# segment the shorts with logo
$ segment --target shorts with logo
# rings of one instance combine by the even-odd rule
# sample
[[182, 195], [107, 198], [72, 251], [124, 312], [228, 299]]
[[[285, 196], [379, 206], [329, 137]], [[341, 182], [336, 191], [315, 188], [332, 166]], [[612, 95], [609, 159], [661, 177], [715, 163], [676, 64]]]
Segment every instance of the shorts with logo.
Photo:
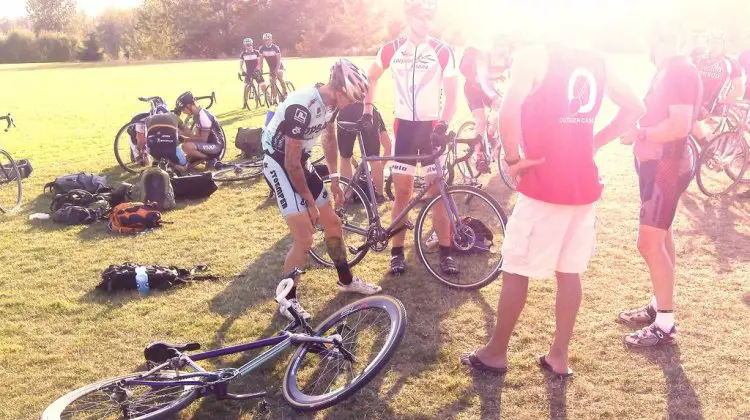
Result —
[[692, 180], [693, 174], [692, 164], [688, 157], [676, 159], [665, 159], [640, 161], [636, 159], [636, 170], [638, 174], [641, 200], [640, 219], [640, 224], [653, 227], [658, 229], [667, 230], [672, 226], [681, 195], [688, 187]]
[[594, 204], [578, 205], [564, 205], [545, 202], [519, 194], [517, 202], [508, 222], [502, 250], [504, 260], [502, 269], [507, 273], [538, 279], [552, 278], [556, 272], [572, 274], [580, 274], [586, 271], [589, 262], [595, 251], [596, 243], [596, 212]]
[[248, 72], [245, 76], [245, 84], [251, 84], [251, 81], [254, 80], [259, 84], [264, 83], [264, 79], [262, 75], [262, 71], [256, 70], [252, 72]]
[[[432, 154], [433, 150], [431, 142], [431, 136], [438, 121], [415, 121], [395, 119], [394, 124], [394, 129], [395, 139], [393, 143], [393, 151], [394, 160], [391, 167], [393, 173], [397, 173], [409, 175], [415, 175], [417, 163], [421, 164], [426, 176], [432, 175], [436, 173], [436, 169], [433, 161], [425, 160], [416, 161], [399, 159], [399, 157], [417, 155], [423, 156]], [[441, 156], [441, 163], [444, 164], [445, 160], [445, 156]]]
[[488, 107], [492, 107], [492, 99], [483, 90], [479, 84], [475, 83], [471, 83], [467, 81], [464, 86], [464, 92], [467, 103], [469, 107], [470, 111], [483, 110]]
[[[371, 129], [366, 131], [362, 130], [362, 140], [364, 145], [366, 156], [380, 156], [380, 134], [387, 131], [385, 124], [380, 113], [376, 109], [373, 113], [373, 125]], [[357, 137], [356, 132], [347, 131], [338, 127], [337, 130], [337, 139], [340, 156], [347, 159], [352, 158]]]
[[194, 142], [196, 149], [200, 152], [211, 157], [218, 157], [221, 155], [223, 148], [223, 144], [219, 143]]
[[[297, 192], [293, 185], [284, 167], [284, 154], [275, 151], [273, 154], [266, 154], [264, 158], [264, 175], [275, 194], [282, 217], [286, 218], [293, 215], [307, 212], [307, 204]], [[315, 200], [315, 204], [318, 208], [330, 202], [330, 196], [324, 185], [322, 180], [313, 168], [309, 161], [307, 156], [304, 156], [302, 165], [307, 184]]]

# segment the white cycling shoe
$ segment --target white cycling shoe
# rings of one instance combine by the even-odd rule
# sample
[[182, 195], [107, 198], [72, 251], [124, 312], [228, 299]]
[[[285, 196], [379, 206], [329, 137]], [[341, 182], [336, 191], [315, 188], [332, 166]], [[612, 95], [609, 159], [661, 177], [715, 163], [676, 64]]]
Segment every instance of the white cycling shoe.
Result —
[[353, 277], [353, 279], [351, 283], [347, 285], [337, 282], [337, 286], [340, 291], [344, 292], [357, 293], [365, 295], [371, 295], [376, 294], [382, 291], [382, 287], [368, 283], [363, 281], [357, 277]]
[[289, 310], [290, 307], [294, 309], [304, 320], [310, 320], [311, 316], [301, 305], [297, 299], [295, 298], [283, 301], [280, 305], [279, 313], [291, 321], [296, 321]]

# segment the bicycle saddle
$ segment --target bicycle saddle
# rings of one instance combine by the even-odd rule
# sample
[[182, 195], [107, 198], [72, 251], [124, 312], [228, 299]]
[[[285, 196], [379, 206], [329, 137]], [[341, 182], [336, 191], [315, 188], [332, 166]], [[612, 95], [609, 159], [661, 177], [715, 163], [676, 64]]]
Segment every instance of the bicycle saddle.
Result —
[[200, 349], [200, 343], [174, 344], [170, 344], [163, 342], [155, 342], [146, 346], [144, 350], [144, 356], [148, 362], [161, 363], [165, 362], [171, 358], [176, 357], [178, 352], [195, 351]]

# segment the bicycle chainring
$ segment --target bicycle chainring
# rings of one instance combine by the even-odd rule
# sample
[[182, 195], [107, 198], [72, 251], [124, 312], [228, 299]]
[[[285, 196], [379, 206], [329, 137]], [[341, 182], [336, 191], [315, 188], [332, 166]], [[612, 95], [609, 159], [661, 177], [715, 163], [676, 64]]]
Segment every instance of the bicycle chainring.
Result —
[[382, 252], [387, 248], [389, 241], [388, 235], [386, 231], [380, 227], [376, 226], [371, 226], [368, 230], [367, 238], [367, 242], [371, 244], [370, 247], [373, 251], [378, 252]]
[[456, 231], [453, 236], [453, 245], [458, 249], [462, 251], [468, 251], [473, 248], [475, 244], [477, 239], [476, 234], [472, 228], [468, 224], [462, 223], [457, 226]]

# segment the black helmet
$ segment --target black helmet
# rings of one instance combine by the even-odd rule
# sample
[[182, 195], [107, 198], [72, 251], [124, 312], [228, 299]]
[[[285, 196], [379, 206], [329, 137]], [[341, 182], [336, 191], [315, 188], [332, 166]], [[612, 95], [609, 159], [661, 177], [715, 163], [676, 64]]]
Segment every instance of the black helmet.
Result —
[[181, 111], [184, 106], [187, 105], [194, 104], [195, 100], [193, 94], [189, 91], [188, 91], [178, 96], [178, 97], [176, 101], [176, 109], [177, 111]]

